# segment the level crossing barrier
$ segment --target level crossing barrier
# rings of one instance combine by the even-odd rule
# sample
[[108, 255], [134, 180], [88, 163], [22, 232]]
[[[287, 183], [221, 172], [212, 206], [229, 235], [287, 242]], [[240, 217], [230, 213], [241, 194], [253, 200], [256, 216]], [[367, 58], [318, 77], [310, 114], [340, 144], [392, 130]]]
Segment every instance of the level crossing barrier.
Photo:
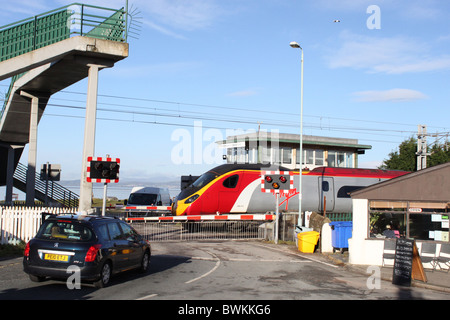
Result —
[[162, 241], [179, 241], [202, 240], [229, 240], [268, 239], [273, 237], [272, 233], [273, 229], [272, 222], [276, 216], [272, 214], [236, 215], [232, 214], [229, 215], [180, 216], [134, 217], [125, 218], [127, 222], [131, 223], [136, 230], [147, 240], [155, 242]]

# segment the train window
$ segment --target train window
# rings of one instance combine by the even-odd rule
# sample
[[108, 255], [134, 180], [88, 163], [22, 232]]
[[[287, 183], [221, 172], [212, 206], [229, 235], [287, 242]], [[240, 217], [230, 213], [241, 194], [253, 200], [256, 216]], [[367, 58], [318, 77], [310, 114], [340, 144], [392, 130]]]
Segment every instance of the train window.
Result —
[[199, 188], [203, 187], [213, 180], [218, 176], [216, 173], [212, 172], [206, 172], [197, 179], [192, 185], [193, 186]]
[[233, 175], [224, 180], [223, 185], [224, 187], [229, 188], [235, 188], [237, 185], [239, 178], [240, 177], [236, 174], [237, 175]]
[[328, 192], [330, 188], [329, 186], [329, 182], [327, 181], [322, 181], [322, 191], [327, 192]]
[[350, 198], [350, 193], [361, 188], [364, 188], [361, 186], [343, 186], [338, 190], [337, 195], [338, 198]]

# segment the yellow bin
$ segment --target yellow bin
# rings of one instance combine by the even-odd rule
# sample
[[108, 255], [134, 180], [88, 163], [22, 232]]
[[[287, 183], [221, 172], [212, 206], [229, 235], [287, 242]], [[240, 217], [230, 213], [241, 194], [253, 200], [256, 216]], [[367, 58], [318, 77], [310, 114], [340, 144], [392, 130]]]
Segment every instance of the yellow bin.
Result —
[[316, 245], [318, 241], [320, 235], [319, 232], [313, 231], [310, 231], [306, 232], [298, 233], [297, 237], [298, 239], [298, 248], [300, 252], [307, 253], [313, 253]]

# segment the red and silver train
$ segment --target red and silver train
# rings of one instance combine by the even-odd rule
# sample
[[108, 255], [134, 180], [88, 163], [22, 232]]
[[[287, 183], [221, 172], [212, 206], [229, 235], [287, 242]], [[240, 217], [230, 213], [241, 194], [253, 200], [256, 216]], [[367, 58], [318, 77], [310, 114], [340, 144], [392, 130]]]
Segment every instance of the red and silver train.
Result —
[[[274, 170], [264, 165], [244, 164], [225, 164], [212, 169], [203, 174], [189, 186], [181, 191], [175, 199], [172, 209], [173, 215], [190, 215], [263, 213], [270, 211], [275, 211], [275, 196], [271, 193], [263, 192], [261, 178], [265, 171]], [[302, 211], [331, 212], [351, 212], [352, 203], [349, 192], [383, 181], [403, 175], [409, 172], [390, 170], [319, 167], [309, 171], [303, 171], [302, 176]], [[292, 190], [285, 194], [280, 194], [279, 205], [279, 212], [298, 211], [299, 203], [298, 199], [299, 171], [291, 171], [290, 173], [293, 177], [293, 185]], [[277, 166], [278, 171], [289, 171], [289, 169]]]

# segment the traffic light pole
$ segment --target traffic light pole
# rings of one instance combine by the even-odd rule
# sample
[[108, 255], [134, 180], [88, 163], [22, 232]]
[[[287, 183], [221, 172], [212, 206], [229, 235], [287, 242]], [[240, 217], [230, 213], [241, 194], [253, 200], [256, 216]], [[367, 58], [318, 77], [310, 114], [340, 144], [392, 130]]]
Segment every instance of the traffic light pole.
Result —
[[276, 209], [275, 214], [276, 212], [275, 230], [274, 240], [275, 244], [278, 244], [279, 232], [279, 194], [277, 193], [275, 194], [276, 198]]
[[109, 184], [105, 183], [104, 184], [103, 197], [102, 212], [102, 216], [105, 216], [106, 205], [107, 189], [107, 185]]
[[[106, 206], [107, 190], [107, 185], [108, 185], [105, 181], [104, 186], [103, 195], [102, 212], [102, 216], [105, 216]], [[111, 155], [106, 155], [106, 158], [109, 158], [110, 156]]]

